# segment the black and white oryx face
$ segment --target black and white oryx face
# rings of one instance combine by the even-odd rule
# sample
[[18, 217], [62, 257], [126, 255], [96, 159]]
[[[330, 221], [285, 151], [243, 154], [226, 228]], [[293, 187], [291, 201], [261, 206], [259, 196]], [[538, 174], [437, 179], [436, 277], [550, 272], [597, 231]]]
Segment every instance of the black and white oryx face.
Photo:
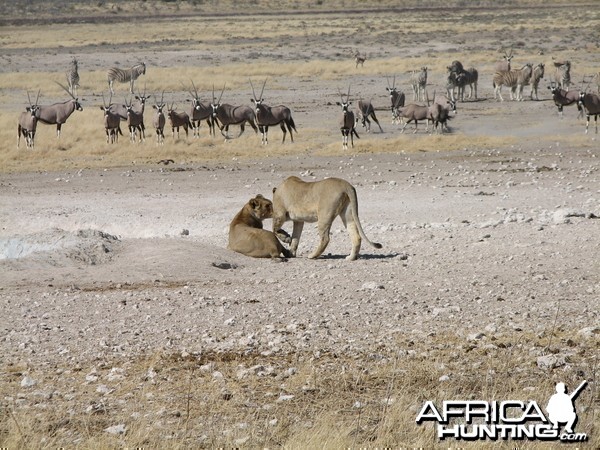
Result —
[[336, 102], [337, 105], [340, 106], [344, 115], [347, 115], [350, 109], [350, 107], [352, 104], [352, 102], [347, 100], [345, 101], [342, 100], [341, 102]]

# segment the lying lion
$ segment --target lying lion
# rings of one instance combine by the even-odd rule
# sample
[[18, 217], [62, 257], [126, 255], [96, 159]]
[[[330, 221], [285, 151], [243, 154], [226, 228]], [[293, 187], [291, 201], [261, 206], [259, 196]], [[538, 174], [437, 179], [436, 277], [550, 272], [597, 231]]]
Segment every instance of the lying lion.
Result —
[[318, 258], [329, 244], [331, 224], [338, 215], [349, 232], [352, 243], [352, 252], [346, 259], [351, 260], [356, 259], [360, 250], [362, 238], [375, 248], [382, 248], [381, 244], [372, 242], [366, 237], [359, 220], [356, 190], [349, 182], [338, 178], [329, 178], [316, 182], [304, 182], [300, 178], [293, 176], [288, 178], [278, 187], [273, 190], [273, 231], [280, 237], [280, 229], [284, 222], [290, 220], [294, 221], [290, 252], [295, 257], [304, 224], [304, 222], [318, 222], [318, 229], [320, 236], [320, 242], [309, 258]]
[[273, 209], [272, 202], [259, 194], [254, 198], [250, 199], [248, 203], [241, 209], [231, 222], [229, 232], [229, 241], [228, 248], [244, 255], [259, 258], [269, 258], [292, 257], [291, 253], [285, 249], [274, 233], [263, 229], [262, 223], [263, 219], [272, 218]]

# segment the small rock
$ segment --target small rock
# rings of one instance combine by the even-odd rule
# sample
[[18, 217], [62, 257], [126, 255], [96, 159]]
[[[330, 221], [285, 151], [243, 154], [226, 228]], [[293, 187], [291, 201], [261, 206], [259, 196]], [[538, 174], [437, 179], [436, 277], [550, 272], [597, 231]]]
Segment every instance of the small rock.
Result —
[[375, 290], [384, 289], [384, 286], [376, 282], [367, 282], [362, 284], [361, 290]]
[[600, 334], [600, 327], [596, 326], [589, 326], [591, 327], [586, 327], [579, 330], [578, 334], [585, 338], [590, 338]]
[[550, 354], [552, 355], [539, 356], [537, 359], [537, 366], [541, 369], [545, 370], [552, 369], [566, 365], [565, 357], [561, 355]]
[[35, 386], [37, 383], [37, 381], [28, 376], [25, 376], [21, 381], [21, 387], [23, 387], [27, 388]]
[[292, 400], [295, 396], [294, 395], [290, 395], [280, 394], [279, 398], [277, 400], [278, 403], [285, 402], [283, 401], [288, 401]]
[[439, 379], [440, 383], [441, 382], [449, 381], [450, 377], [447, 375], [442, 375]]
[[124, 434], [127, 430], [126, 426], [123, 424], [119, 424], [106, 428], [104, 431], [108, 433], [117, 435], [118, 434]]

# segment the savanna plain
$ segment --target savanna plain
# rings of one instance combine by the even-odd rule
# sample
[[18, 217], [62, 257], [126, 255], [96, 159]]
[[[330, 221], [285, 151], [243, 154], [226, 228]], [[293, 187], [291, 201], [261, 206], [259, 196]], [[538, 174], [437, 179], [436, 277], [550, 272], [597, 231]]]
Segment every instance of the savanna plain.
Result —
[[[571, 88], [597, 92], [600, 67], [600, 7], [597, 2], [442, 2], [178, 1], [86, 2], [49, 0], [7, 3], [0, 24], [0, 448], [69, 448], [596, 448], [600, 446], [598, 371], [600, 343], [600, 143], [592, 122], [588, 135], [575, 106], [566, 107], [561, 119], [548, 91], [556, 61], [571, 60]], [[334, 223], [328, 248], [318, 260], [306, 258], [318, 242], [316, 225], [306, 223], [297, 258], [281, 261], [248, 258], [227, 249], [228, 222], [256, 194], [267, 196], [290, 174], [312, 181], [334, 176], [349, 180], [357, 189], [361, 222], [368, 237], [384, 246], [376, 250], [364, 243], [358, 261], [346, 261], [351, 242], [340, 221]], [[543, 409], [560, 381], [571, 391], [585, 380], [587, 384], [575, 401], [578, 431], [588, 439], [574, 444], [529, 439], [488, 441], [439, 440], [433, 422], [414, 422], [425, 401], [465, 400], [537, 402]], [[267, 146], [249, 126], [239, 138], [239, 127], [231, 126], [229, 141], [203, 124], [198, 137], [173, 134], [167, 121], [164, 146], [155, 144], [151, 106], [162, 100], [179, 111], [188, 110], [192, 82], [204, 102], [215, 96], [230, 104], [251, 105], [251, 82], [268, 104], [289, 106], [298, 130], [282, 144], [280, 127], [271, 127]], [[459, 101], [446, 133], [392, 124], [387, 88], [394, 84], [413, 102], [409, 72], [428, 66], [428, 97], [445, 93], [446, 68], [454, 59], [479, 70], [478, 96]], [[145, 114], [146, 140], [133, 143], [125, 132], [117, 144], [107, 144], [100, 108], [104, 101], [130, 101], [128, 84], [117, 84], [111, 98], [105, 73], [109, 67], [128, 68], [143, 60], [148, 70], [135, 83], [136, 93], [151, 94]], [[79, 61], [81, 111], [74, 111], [57, 138], [55, 126], [38, 124], [34, 150], [16, 146], [17, 118], [31, 100], [46, 104], [67, 100], [65, 73], [73, 56]], [[539, 100], [531, 100], [526, 86], [524, 101], [495, 101], [492, 84], [495, 63], [512, 48], [513, 67], [544, 62], [546, 72], [539, 88]], [[337, 101], [349, 90], [355, 107], [360, 99], [371, 100], [383, 131], [373, 122], [370, 134], [358, 124], [354, 148], [342, 149]], [[358, 51], [367, 61], [357, 66], [353, 54]]]

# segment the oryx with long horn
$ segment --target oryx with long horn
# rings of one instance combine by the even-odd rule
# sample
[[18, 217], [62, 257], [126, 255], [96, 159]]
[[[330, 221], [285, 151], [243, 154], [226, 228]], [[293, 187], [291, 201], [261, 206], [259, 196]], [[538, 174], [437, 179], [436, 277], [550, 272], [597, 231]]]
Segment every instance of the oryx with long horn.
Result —
[[157, 145], [160, 144], [160, 145], [164, 144], [164, 129], [166, 121], [166, 118], [163, 110], [165, 106], [164, 99], [164, 90], [161, 95], [161, 99], [160, 102], [153, 105], [153, 109], [155, 109], [155, 113], [153, 119], [153, 125], [156, 131], [157, 139]]
[[109, 104], [107, 105], [105, 101], [104, 94], [102, 94], [103, 104], [100, 108], [104, 114], [104, 125], [107, 137], [107, 143], [116, 143], [118, 140], [118, 134], [122, 134], [120, 127], [120, 116], [111, 110], [112, 93], [109, 99]]
[[390, 93], [391, 106], [392, 118], [392, 124], [399, 123], [400, 120], [398, 112], [399, 108], [404, 106], [406, 97], [403, 91], [398, 91], [395, 85], [396, 76], [394, 74], [393, 81], [391, 88], [389, 82], [389, 77], [386, 77], [387, 82], [387, 86], [386, 90]]
[[214, 95], [214, 85], [213, 88], [213, 100], [211, 104], [213, 114], [213, 118], [219, 128], [221, 133], [225, 138], [227, 140], [231, 139], [228, 134], [229, 126], [232, 125], [240, 125], [240, 132], [236, 138], [239, 138], [243, 133], [245, 129], [245, 124], [247, 123], [254, 129], [255, 133], [258, 133], [258, 129], [255, 123], [256, 118], [253, 108], [244, 105], [240, 106], [235, 106], [228, 104], [222, 104], [221, 99], [225, 89], [225, 84], [218, 99]]
[[34, 149], [34, 139], [38, 121], [36, 114], [38, 113], [39, 107], [37, 103], [39, 99], [40, 92], [39, 89], [35, 104], [31, 103], [29, 92], [27, 92], [29, 107], [26, 107], [26, 111], [22, 112], [19, 117], [18, 125], [17, 148], [19, 147], [21, 134], [25, 139], [27, 148]]
[[262, 135], [261, 144], [268, 144], [268, 130], [269, 126], [279, 125], [283, 133], [282, 143], [285, 142], [286, 134], [286, 127], [289, 132], [291, 141], [293, 142], [293, 136], [292, 129], [297, 132], [294, 121], [291, 114], [291, 110], [284, 105], [280, 105], [272, 107], [265, 105], [262, 97], [267, 80], [265, 78], [260, 94], [257, 99], [251, 79], [250, 82], [254, 98], [251, 99], [255, 106], [255, 120]]
[[199, 137], [200, 133], [199, 131], [201, 122], [205, 120], [209, 128], [209, 132], [211, 136], [215, 136], [215, 127], [213, 117], [213, 111], [210, 103], [201, 102], [194, 82], [190, 80], [194, 91], [188, 90], [191, 97], [190, 101], [191, 105], [190, 120], [192, 124], [193, 132], [193, 137]]
[[353, 141], [353, 137], [356, 136], [358, 140], [360, 138], [356, 131], [355, 126], [355, 120], [354, 113], [349, 109], [352, 103], [350, 100], [350, 86], [349, 86], [345, 102], [341, 92], [338, 87], [338, 92], [342, 101], [335, 103], [342, 108], [342, 114], [339, 121], [340, 125], [340, 129], [342, 134], [343, 140], [343, 149], [348, 149], [348, 137], [350, 137], [352, 147], [354, 146]]
[[57, 125], [57, 137], [60, 138], [61, 127], [75, 110], [84, 111], [78, 99], [71, 94], [67, 88], [60, 83], [56, 82], [63, 90], [68, 93], [71, 99], [61, 103], [57, 103], [46, 106], [39, 106], [39, 108], [36, 116], [39, 122], [50, 125]]
[[189, 116], [186, 112], [179, 112], [175, 111], [175, 104], [173, 101], [168, 108], [168, 116], [170, 121], [173, 134], [173, 138], [175, 139], [175, 131], [177, 131], [177, 137], [179, 140], [179, 128], [183, 127], [186, 134], [186, 139], [188, 136], [188, 129], [193, 127], [192, 126]]

